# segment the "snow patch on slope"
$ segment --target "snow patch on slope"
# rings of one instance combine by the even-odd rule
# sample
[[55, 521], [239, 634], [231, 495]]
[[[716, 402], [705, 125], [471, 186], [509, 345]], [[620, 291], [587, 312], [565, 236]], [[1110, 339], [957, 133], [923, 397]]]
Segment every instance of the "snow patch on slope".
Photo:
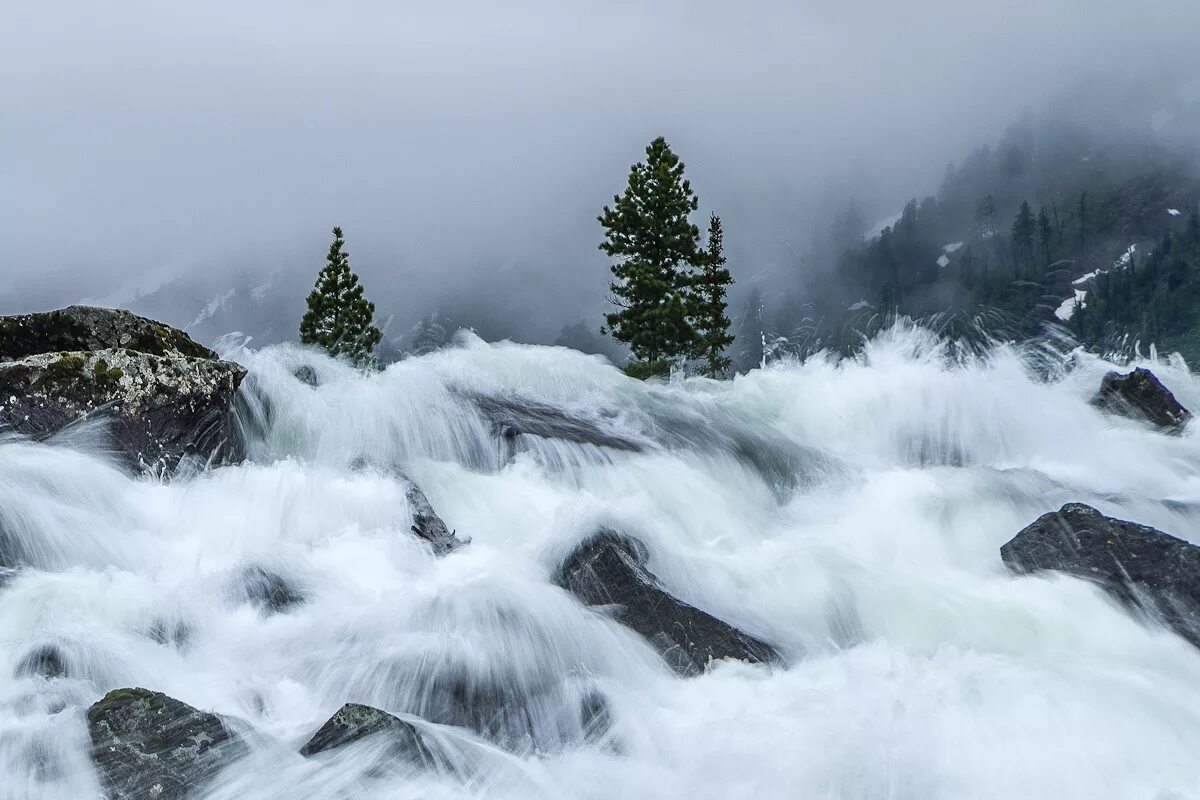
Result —
[[[1131, 264], [1134, 253], [1135, 255], [1137, 244], [1131, 244], [1127, 250], [1113, 263], [1113, 270], [1125, 269]], [[1073, 280], [1072, 284], [1076, 286], [1085, 284], [1102, 274], [1106, 274], [1111, 270], [1102, 270], [1098, 269], [1087, 273]]]
[[1056, 317], [1061, 321], [1069, 321], [1073, 316], [1075, 312], [1078, 308], [1086, 308], [1086, 298], [1087, 294], [1086, 290], [1075, 289], [1072, 297], [1068, 297], [1054, 312]]
[[875, 238], [880, 236], [885, 228], [893, 227], [901, 218], [901, 214], [897, 213], [879, 221], [866, 232], [865, 238], [870, 239]]
[[215, 296], [203, 307], [195, 319], [183, 329], [190, 330], [198, 326], [205, 321], [215, 316], [218, 311], [227, 311], [229, 303], [235, 295], [235, 289], [230, 289]]

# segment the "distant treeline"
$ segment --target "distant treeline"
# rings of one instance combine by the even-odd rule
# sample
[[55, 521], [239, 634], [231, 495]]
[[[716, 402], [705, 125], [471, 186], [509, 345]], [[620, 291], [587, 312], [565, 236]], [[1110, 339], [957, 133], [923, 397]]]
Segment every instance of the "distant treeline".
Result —
[[997, 147], [980, 147], [962, 164], [948, 166], [939, 194], [909, 201], [895, 220], [870, 234], [858, 201], [850, 201], [830, 222], [798, 273], [797, 288], [782, 302], [769, 303], [753, 294], [739, 316], [738, 367], [747, 368], [762, 359], [762, 340], [769, 352], [804, 352], [823, 347], [850, 350], [880, 321], [898, 315], [921, 318], [955, 312], [974, 318], [1004, 320], [1008, 335], [1032, 335], [1048, 324], [1066, 325], [1083, 343], [1102, 349], [1141, 340], [1200, 354], [1190, 333], [1200, 325], [1200, 185], [1195, 162], [1141, 138], [1105, 140], [1096, 134], [1023, 122], [1010, 128]]

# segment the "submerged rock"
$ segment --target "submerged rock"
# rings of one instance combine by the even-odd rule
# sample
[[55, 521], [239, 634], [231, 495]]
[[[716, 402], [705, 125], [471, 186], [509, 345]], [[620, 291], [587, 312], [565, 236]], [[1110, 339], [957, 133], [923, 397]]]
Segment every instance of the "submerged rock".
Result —
[[236, 364], [218, 360], [213, 352], [194, 342], [183, 332], [124, 311], [72, 306], [62, 311], [0, 318], [0, 429], [7, 428], [35, 439], [44, 439], [85, 418], [100, 416], [108, 420], [116, 453], [129, 468], [147, 470], [174, 469], [186, 455], [220, 463], [241, 459], [244, 446], [233, 419], [232, 403], [246, 370]]
[[176, 618], [161, 617], [154, 620], [146, 630], [146, 634], [154, 641], [161, 645], [173, 647], [177, 649], [184, 649], [190, 642], [193, 631], [192, 625], [184, 620]]
[[593, 689], [582, 697], [580, 705], [580, 723], [585, 741], [592, 743], [599, 741], [608, 733], [612, 725], [612, 713], [608, 700], [602, 693]]
[[1181, 432], [1191, 418], [1191, 414], [1158, 379], [1152, 372], [1143, 368], [1137, 368], [1125, 375], [1114, 371], [1105, 375], [1098, 393], [1092, 401], [1093, 405], [1110, 413], [1149, 423], [1168, 432]]
[[235, 591], [239, 598], [256, 606], [266, 613], [283, 613], [305, 602], [306, 598], [299, 588], [279, 573], [258, 565], [254, 565], [245, 568], [238, 576]]
[[302, 365], [293, 370], [293, 376], [302, 383], [314, 388], [320, 385], [317, 374], [313, 367], [309, 365]]
[[[554, 649], [546, 640], [528, 636], [509, 636], [499, 633], [503, 646], [485, 642], [469, 648], [469, 654], [456, 647], [416, 648], [384, 662], [366, 672], [368, 684], [387, 687], [386, 704], [432, 723], [469, 730], [502, 748], [515, 753], [551, 753], [579, 744], [605, 732], [608, 721], [596, 697], [587, 698], [593, 692], [554, 655]], [[528, 623], [506, 609], [497, 611], [494, 621], [500, 627], [519, 627]], [[519, 648], [538, 654], [536, 664], [514, 664], [510, 652]]]
[[111, 800], [172, 800], [197, 796], [204, 784], [222, 768], [245, 752], [245, 744], [217, 715], [201, 711], [163, 694], [137, 688], [113, 690], [88, 710], [87, 723], [92, 745], [91, 758], [96, 767], [105, 796]]
[[732, 658], [755, 663], [775, 663], [781, 660], [771, 645], [742, 632], [709, 614], [674, 597], [663, 588], [658, 579], [646, 566], [648, 555], [645, 547], [639, 540], [608, 530], [603, 530], [582, 543], [566, 558], [553, 579], [587, 605], [611, 607], [613, 618], [644, 636], [676, 672], [684, 676], [693, 676], [705, 671], [713, 659]]
[[388, 744], [388, 756], [414, 766], [437, 768], [446, 764], [446, 759], [440, 755], [416, 726], [383, 711], [366, 705], [347, 703], [340, 708], [308, 741], [300, 750], [301, 755], [309, 757], [375, 736], [386, 739]]
[[24, 655], [18, 662], [14, 670], [14, 678], [20, 678], [34, 676], [39, 676], [48, 679], [58, 678], [68, 675], [67, 660], [60, 648], [52, 644], [44, 644], [35, 647]]
[[1061, 572], [1094, 581], [1122, 603], [1159, 619], [1194, 645], [1200, 646], [1200, 547], [1147, 526], [1109, 517], [1086, 504], [1072, 503], [1040, 517], [1001, 547], [1001, 557], [1011, 573], [1021, 575], [1048, 570]]
[[652, 392], [638, 399], [636, 407], [622, 410], [624, 431], [615, 424], [620, 412], [608, 408], [593, 414], [584, 415], [522, 397], [484, 394], [460, 390], [455, 394], [467, 400], [507, 445], [509, 459], [535, 439], [589, 445], [611, 451], [638, 453], [664, 448], [732, 457], [756, 472], [781, 501], [799, 486], [818, 482], [827, 475], [847, 469], [825, 453], [803, 446], [776, 431], [766, 432], [758, 422], [717, 403], [680, 404]]
[[513, 441], [522, 436], [533, 436], [638, 453], [645, 449], [643, 444], [624, 436], [605, 430], [594, 420], [571, 414], [564, 410], [526, 399], [461, 392], [492, 426], [494, 431], [507, 441]]

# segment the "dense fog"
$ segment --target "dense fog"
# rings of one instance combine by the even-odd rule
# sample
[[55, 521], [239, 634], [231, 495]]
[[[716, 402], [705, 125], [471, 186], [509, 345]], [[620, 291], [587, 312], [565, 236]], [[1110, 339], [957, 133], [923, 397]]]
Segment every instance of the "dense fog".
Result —
[[345, 228], [351, 258], [390, 338], [434, 310], [488, 337], [553, 342], [565, 325], [595, 335], [609, 279], [596, 218], [652, 137], [664, 134], [686, 163], [704, 213], [717, 209], [725, 219], [735, 304], [752, 288], [790, 292], [830, 265], [816, 242], [851, 197], [859, 204], [867, 230], [938, 186], [947, 164], [998, 138], [1020, 118], [1069, 119], [1092, 128], [1186, 142], [1200, 97], [1200, 68], [1194, 47], [1200, 7], [1191, 0], [1015, 2], [988, 7], [937, 0], [908, 4], [747, 2], [489, 3], [124, 3], [103, 6], [69, 0], [14, 6], [0, 37], [0, 98], [7, 110], [0, 133], [0, 231], [8, 245], [0, 262], [0, 310], [7, 313], [79, 302], [126, 306], [183, 325], [205, 340], [237, 328], [266, 341], [290, 339], [335, 224]]

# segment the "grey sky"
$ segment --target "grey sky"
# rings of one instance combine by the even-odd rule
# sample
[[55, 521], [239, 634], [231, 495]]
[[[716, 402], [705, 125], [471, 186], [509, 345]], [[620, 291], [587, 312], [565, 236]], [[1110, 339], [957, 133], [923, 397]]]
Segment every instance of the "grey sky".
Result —
[[22, 302], [53, 304], [107, 295], [152, 270], [282, 269], [300, 293], [316, 274], [333, 224], [345, 227], [353, 263], [383, 312], [410, 314], [447, 294], [481, 292], [484, 302], [525, 306], [542, 291], [558, 306], [545, 316], [555, 329], [571, 316], [561, 306], [599, 307], [607, 277], [594, 218], [653, 135], [664, 134], [684, 159], [704, 207], [723, 213], [736, 276], [750, 276], [807, 235], [808, 219], [853, 181], [880, 209], [934, 188], [946, 162], [1001, 132], [1016, 116], [1080, 86], [1104, 87], [1141, 103], [1200, 78], [1200, 4], [1192, 0], [1017, 0], [989, 4], [944, 0], [821, 2], [482, 2], [151, 1], [40, 0], [6, 7], [0, 40], [0, 231], [6, 243], [0, 264], [5, 311]]

